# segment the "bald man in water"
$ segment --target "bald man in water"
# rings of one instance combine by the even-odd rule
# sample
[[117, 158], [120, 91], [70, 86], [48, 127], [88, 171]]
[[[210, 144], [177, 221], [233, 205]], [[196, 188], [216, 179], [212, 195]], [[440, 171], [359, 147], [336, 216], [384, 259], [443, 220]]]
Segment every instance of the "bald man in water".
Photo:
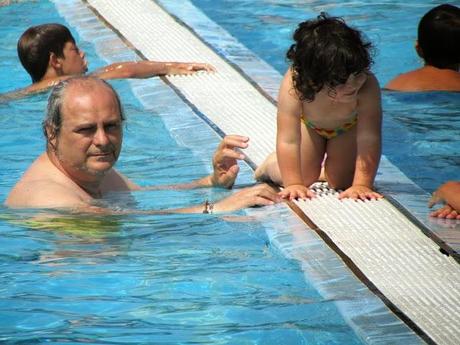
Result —
[[[7, 206], [15, 208], [62, 208], [74, 211], [96, 213], [133, 213], [129, 210], [116, 212], [96, 206], [93, 201], [104, 197], [107, 193], [115, 191], [133, 191], [147, 189], [139, 186], [113, 168], [120, 154], [122, 143], [122, 126], [124, 119], [119, 98], [111, 86], [103, 80], [92, 77], [78, 77], [64, 80], [53, 89], [48, 101], [47, 115], [44, 124], [44, 131], [47, 143], [45, 152], [38, 157], [14, 187], [5, 202]], [[214, 170], [213, 174], [193, 182], [178, 186], [180, 188], [209, 187], [231, 187], [236, 179], [238, 168], [237, 160], [245, 157], [236, 148], [242, 149], [247, 147], [248, 138], [234, 135], [225, 137], [218, 147], [213, 159]], [[224, 212], [257, 205], [269, 205], [279, 201], [276, 192], [268, 185], [258, 185], [242, 190], [214, 204], [207, 203], [171, 211], [183, 213], [195, 213]]]

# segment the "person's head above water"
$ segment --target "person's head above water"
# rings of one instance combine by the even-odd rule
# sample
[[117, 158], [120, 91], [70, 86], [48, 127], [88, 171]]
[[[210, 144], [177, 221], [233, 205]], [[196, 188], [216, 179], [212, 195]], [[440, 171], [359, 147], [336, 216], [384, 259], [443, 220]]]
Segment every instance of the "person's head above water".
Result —
[[305, 101], [313, 101], [316, 93], [326, 87], [332, 89], [341, 84], [345, 84], [351, 75], [357, 75], [368, 70], [373, 62], [370, 52], [372, 46], [370, 42], [365, 41], [359, 31], [346, 25], [342, 18], [330, 17], [322, 12], [317, 18], [300, 23], [293, 36], [295, 42], [288, 50], [287, 57], [292, 63], [294, 85], [301, 99]]
[[433, 8], [424, 15], [420, 21], [418, 28], [417, 53], [424, 59], [426, 64], [442, 69], [454, 69], [458, 70], [460, 63], [460, 8], [449, 4], [444, 4]]
[[[20, 98], [29, 94], [47, 90], [66, 78], [84, 75], [88, 70], [84, 52], [79, 49], [69, 29], [65, 25], [51, 23], [29, 27], [21, 36], [17, 45], [18, 55], [22, 65], [32, 78], [32, 84], [25, 88], [8, 93], [4, 96], [0, 95], [0, 102], [3, 98], [8, 99]], [[112, 79], [145, 78], [164, 75], [190, 75], [200, 71], [209, 72], [216, 72], [215, 68], [207, 63], [163, 61], [138, 60], [111, 63], [91, 72], [92, 76], [107, 80]]]
[[92, 77], [73, 77], [60, 82], [54, 87], [49, 97], [46, 116], [43, 127], [46, 138], [48, 155], [53, 162], [70, 176], [77, 176], [89, 180], [94, 176], [104, 174], [111, 169], [116, 162], [121, 150], [123, 133], [122, 126], [124, 118], [119, 98], [116, 92], [106, 81]]
[[118, 94], [109, 83], [102, 79], [84, 76], [82, 77], [73, 77], [62, 81], [53, 88], [49, 96], [47, 105], [46, 114], [43, 124], [43, 131], [47, 144], [47, 145], [57, 137], [59, 136], [63, 121], [63, 116], [65, 99], [69, 89], [74, 88], [78, 88], [83, 90], [88, 94], [93, 92], [97, 88], [103, 87], [113, 94], [117, 105], [121, 121], [125, 121], [125, 115]]
[[73, 37], [68, 28], [60, 24], [52, 23], [29, 27], [21, 36], [17, 44], [18, 55], [22, 65], [30, 75], [34, 83], [42, 80], [50, 69], [54, 76], [65, 75], [79, 75], [87, 72], [87, 65], [83, 51], [79, 50]]

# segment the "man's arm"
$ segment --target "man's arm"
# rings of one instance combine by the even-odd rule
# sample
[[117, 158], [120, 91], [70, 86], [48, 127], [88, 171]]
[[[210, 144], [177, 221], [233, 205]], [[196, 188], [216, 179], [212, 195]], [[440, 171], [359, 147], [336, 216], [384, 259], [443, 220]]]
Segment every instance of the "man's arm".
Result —
[[185, 75], [194, 73], [198, 71], [202, 71], [211, 72], [216, 71], [212, 65], [204, 63], [191, 63], [169, 62], [143, 61], [133, 61], [129, 62], [123, 62], [115, 63], [100, 69], [90, 74], [103, 79], [137, 78], [146, 78], [163, 75]]
[[112, 210], [112, 209], [94, 206], [89, 203], [80, 202], [74, 205], [67, 205], [67, 207], [57, 207], [71, 212], [80, 214], [84, 213], [106, 215], [118, 215], [141, 214], [163, 214], [186, 213], [219, 213], [230, 212], [253, 206], [265, 206], [272, 205], [280, 201], [277, 191], [272, 187], [266, 184], [259, 184], [254, 186], [242, 189], [223, 199], [214, 203], [205, 201], [201, 204], [178, 209], [160, 210], [136, 210], [132, 209], [120, 210]]
[[39, 81], [27, 87], [8, 92], [6, 93], [0, 94], [0, 103], [3, 103], [18, 99], [23, 98], [30, 95], [46, 91], [58, 84], [61, 81], [69, 78], [72, 76], [61, 76], [57, 77]]
[[[103, 79], [147, 78], [155, 76], [168, 75], [185, 75], [192, 74], [198, 71], [215, 72], [215, 69], [212, 65], [204, 63], [184, 63], [176, 62], [133, 61], [129, 62], [120, 62], [109, 65], [91, 73], [94, 76]], [[42, 80], [25, 88], [9, 92], [4, 94], [0, 94], [0, 102], [5, 102], [25, 97], [31, 94], [45, 91], [56, 85], [61, 81], [72, 77], [68, 75]]]

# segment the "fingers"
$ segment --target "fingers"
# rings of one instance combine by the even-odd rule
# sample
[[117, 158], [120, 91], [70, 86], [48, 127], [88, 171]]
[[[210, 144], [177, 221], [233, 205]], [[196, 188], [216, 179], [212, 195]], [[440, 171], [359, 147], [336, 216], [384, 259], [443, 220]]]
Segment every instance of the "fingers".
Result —
[[216, 70], [216, 69], [213, 65], [206, 63], [191, 63], [187, 65], [187, 70], [194, 72], [197, 71], [201, 71], [203, 70], [207, 72], [215, 72]]
[[383, 196], [377, 193], [373, 192], [371, 193], [364, 193], [359, 195], [359, 199], [363, 201], [370, 200], [376, 200], [382, 198], [383, 198]]
[[310, 191], [284, 191], [284, 190], [279, 193], [279, 196], [283, 199], [285, 199], [291, 201], [298, 199], [304, 200], [309, 199], [315, 197], [314, 193]]
[[280, 197], [275, 189], [266, 184], [261, 184], [263, 185], [258, 185], [260, 186], [257, 195], [259, 198], [263, 198], [265, 200], [260, 200], [258, 201], [263, 202], [263, 204], [272, 204], [277, 203], [281, 201]]
[[220, 156], [227, 158], [232, 158], [236, 159], [243, 160], [245, 159], [245, 155], [242, 153], [238, 151], [232, 150], [234, 149], [225, 148], [220, 151]]
[[210, 64], [206, 64], [205, 66], [205, 70], [208, 72], [216, 72], [216, 68], [212, 65]]
[[442, 201], [441, 200], [441, 199], [436, 191], [432, 194], [432, 195], [428, 203], [428, 207], [430, 208], [434, 206], [436, 204]]
[[431, 217], [439, 218], [452, 219], [460, 219], [460, 214], [454, 209], [449, 205], [446, 205], [441, 208], [431, 213], [430, 214]]
[[243, 160], [247, 157], [244, 154], [234, 149], [236, 148], [243, 149], [248, 147], [249, 138], [244, 136], [236, 135], [228, 135], [223, 138], [215, 152], [213, 160], [215, 164], [221, 162], [225, 159], [232, 159]]
[[339, 200], [346, 199], [348, 198], [354, 200], [360, 200], [364, 201], [369, 200], [375, 200], [383, 198], [383, 195], [380, 194], [367, 187], [357, 187], [353, 186], [339, 194]]
[[273, 205], [277, 202], [268, 198], [263, 197], [259, 196], [256, 196], [252, 204], [254, 205], [252, 206], [266, 206]]
[[193, 67], [195, 71], [204, 70], [208, 72], [215, 72], [216, 70], [216, 69], [213, 65], [206, 63], [195, 63], [194, 62]]
[[455, 210], [453, 210], [445, 217], [448, 219], [457, 219], [458, 216], [459, 218], [459, 213]]
[[292, 201], [296, 199], [300, 199], [304, 200], [309, 199], [315, 197], [315, 193], [308, 188], [302, 185], [292, 185], [287, 187], [279, 193], [280, 197], [287, 200]]
[[276, 190], [272, 187], [266, 184], [262, 184], [250, 187], [239, 192], [243, 194], [248, 194], [249, 197], [247, 206], [265, 206], [272, 205], [281, 201], [281, 199], [278, 194]]
[[226, 135], [222, 140], [219, 146], [222, 147], [239, 148], [244, 149], [248, 147], [248, 144], [249, 138], [245, 136], [237, 135]]
[[239, 165], [235, 165], [231, 167], [225, 172], [224, 172], [219, 176], [218, 181], [218, 185], [219, 185], [226, 188], [230, 188], [233, 186], [236, 179], [239, 171]]
[[364, 201], [367, 200], [375, 200], [383, 198], [383, 195], [372, 190], [368, 191], [360, 193], [360, 199]]

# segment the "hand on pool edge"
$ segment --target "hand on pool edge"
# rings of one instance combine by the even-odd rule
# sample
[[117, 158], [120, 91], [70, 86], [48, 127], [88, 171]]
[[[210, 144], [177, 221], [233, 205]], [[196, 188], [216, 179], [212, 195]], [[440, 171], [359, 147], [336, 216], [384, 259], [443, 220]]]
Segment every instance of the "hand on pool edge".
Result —
[[460, 214], [448, 204], [447, 204], [442, 207], [441, 208], [430, 213], [430, 216], [436, 218], [452, 219], [456, 219], [460, 220]]
[[275, 189], [267, 184], [259, 184], [252, 187], [245, 188], [214, 204], [213, 211], [216, 212], [229, 212], [249, 207], [258, 206], [266, 206], [275, 204], [281, 202], [281, 199]]
[[347, 189], [339, 194], [339, 200], [345, 199], [348, 198], [355, 200], [360, 200], [364, 201], [369, 200], [375, 200], [383, 198], [383, 195], [380, 194], [376, 192], [371, 188], [367, 186], [361, 185], [353, 185]]

